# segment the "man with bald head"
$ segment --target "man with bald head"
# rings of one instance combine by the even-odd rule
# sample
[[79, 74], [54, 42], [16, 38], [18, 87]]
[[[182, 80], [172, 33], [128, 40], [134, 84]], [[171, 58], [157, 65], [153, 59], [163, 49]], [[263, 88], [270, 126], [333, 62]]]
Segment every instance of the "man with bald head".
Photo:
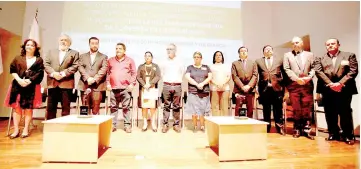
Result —
[[331, 141], [336, 140], [340, 140], [340, 129], [338, 125], [338, 116], [340, 116], [340, 122], [342, 131], [342, 136], [345, 142], [350, 145], [354, 144], [353, 125], [351, 102], [353, 94], [358, 94], [355, 79], [358, 73], [358, 64], [356, 56], [354, 53], [346, 52], [339, 50], [340, 45], [339, 40], [335, 38], [327, 39], [325, 45], [328, 52], [322, 56], [316, 58], [315, 63], [315, 69], [318, 80], [316, 92], [321, 94], [324, 106], [325, 115], [329, 133], [329, 137], [325, 140]]
[[294, 37], [292, 40], [292, 51], [285, 53], [283, 60], [283, 66], [285, 71], [287, 75], [291, 81], [286, 87], [288, 91], [294, 115], [293, 114], [294, 122], [294, 130], [293, 137], [297, 138], [301, 136], [301, 135], [309, 137], [313, 139], [313, 136], [310, 135], [311, 127], [311, 121], [313, 109], [313, 84], [312, 79], [315, 74], [315, 71], [313, 66], [314, 58], [313, 53], [303, 50], [303, 43], [302, 39], [298, 37]]
[[62, 103], [61, 104], [62, 110], [61, 116], [70, 115], [70, 98], [75, 85], [74, 74], [78, 71], [79, 52], [72, 49], [70, 49], [71, 39], [68, 35], [64, 34], [59, 37], [59, 45], [58, 49], [50, 50], [45, 57], [45, 60], [44, 64], [47, 75], [48, 100], [47, 103], [47, 120], [51, 119], [56, 118], [57, 106], [58, 102]]

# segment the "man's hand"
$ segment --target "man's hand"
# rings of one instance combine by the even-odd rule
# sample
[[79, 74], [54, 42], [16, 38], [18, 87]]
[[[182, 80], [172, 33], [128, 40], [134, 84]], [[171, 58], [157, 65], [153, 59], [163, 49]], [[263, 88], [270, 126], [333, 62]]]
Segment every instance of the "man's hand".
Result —
[[126, 89], [128, 92], [132, 92], [132, 91], [134, 87], [131, 83], [130, 85], [128, 85]]
[[301, 78], [299, 78], [295, 81], [300, 85], [304, 85], [305, 83], [305, 81]]
[[92, 85], [95, 81], [96, 80], [92, 77], [89, 77], [87, 80], [88, 85]]
[[58, 72], [55, 72], [54, 71], [53, 76], [56, 80], [60, 80], [64, 77]]
[[242, 86], [244, 87], [242, 88], [244, 92], [248, 92], [250, 88], [250, 86], [248, 85], [244, 85], [246, 86]]
[[305, 85], [306, 84], [311, 80], [313, 79], [310, 77], [304, 77], [300, 79], [304, 80]]
[[113, 90], [112, 89], [111, 85], [107, 85], [107, 90], [109, 91]]
[[150, 84], [146, 83], [144, 86], [144, 87], [147, 91], [151, 86]]
[[197, 88], [200, 90], [202, 90], [204, 85], [203, 83], [199, 83], [198, 85], [197, 83]]

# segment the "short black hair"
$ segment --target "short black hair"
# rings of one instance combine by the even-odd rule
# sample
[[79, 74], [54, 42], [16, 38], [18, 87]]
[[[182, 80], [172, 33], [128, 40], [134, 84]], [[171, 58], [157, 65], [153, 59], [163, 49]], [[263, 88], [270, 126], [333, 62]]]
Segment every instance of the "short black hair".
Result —
[[273, 51], [273, 47], [270, 45], [266, 45], [264, 46], [262, 51], [264, 52], [265, 48], [267, 47], [271, 47]]
[[247, 49], [247, 53], [248, 52], [248, 48], [244, 47], [246, 46], [242, 46], [238, 49], [238, 53], [240, 53], [240, 50], [243, 48]]
[[340, 44], [339, 39], [335, 38], [329, 38], [327, 41], [331, 39], [332, 39], [336, 40], [338, 45]]
[[89, 44], [91, 40], [97, 40], [99, 43], [99, 39], [96, 37], [93, 37], [89, 38]]

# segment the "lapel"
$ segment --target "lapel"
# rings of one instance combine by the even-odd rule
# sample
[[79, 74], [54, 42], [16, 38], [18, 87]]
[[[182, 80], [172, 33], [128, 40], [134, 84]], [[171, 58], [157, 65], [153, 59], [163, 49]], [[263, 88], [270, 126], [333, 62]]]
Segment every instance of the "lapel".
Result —
[[[342, 60], [343, 56], [342, 58], [341, 52], [338, 52], [337, 56], [335, 57], [337, 57], [335, 65], [333, 71], [335, 74], [337, 72], [340, 66], [340, 64]], [[332, 58], [331, 61], [332, 63]]]
[[20, 63], [22, 68], [23, 67], [24, 67], [24, 71], [26, 71], [28, 69], [27, 66], [26, 57], [25, 56], [21, 56]]
[[[67, 58], [71, 52], [71, 49], [69, 48], [64, 57], [61, 63], [59, 64], [62, 65]], [[58, 56], [59, 58], [59, 53]]]
[[271, 64], [272, 64], [269, 70], [270, 71], [274, 70], [275, 69], [275, 65], [278, 63], [278, 59], [274, 56], [272, 56], [273, 58], [273, 60]]
[[269, 70], [267, 67], [266, 63], [265, 59], [266, 61], [266, 57], [263, 57], [261, 60], [262, 65], [264, 68], [264, 70]]
[[311, 54], [309, 53], [307, 53], [307, 56], [305, 52], [305, 56], [304, 56], [306, 60], [305, 61], [304, 68], [303, 72], [306, 73], [305, 71], [309, 69], [310, 65], [310, 58]]

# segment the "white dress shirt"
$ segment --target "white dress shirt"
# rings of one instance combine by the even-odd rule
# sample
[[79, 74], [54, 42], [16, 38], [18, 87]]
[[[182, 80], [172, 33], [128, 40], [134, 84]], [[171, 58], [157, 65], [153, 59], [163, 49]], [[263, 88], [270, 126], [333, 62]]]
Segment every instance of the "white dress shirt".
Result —
[[95, 53], [90, 52], [91, 65], [93, 65], [95, 58], [98, 52], [93, 52]]
[[172, 83], [182, 83], [184, 74], [185, 72], [185, 68], [184, 64], [182, 60], [178, 58], [180, 56], [176, 56], [172, 59], [171, 59], [168, 57], [160, 64], [163, 82]]

